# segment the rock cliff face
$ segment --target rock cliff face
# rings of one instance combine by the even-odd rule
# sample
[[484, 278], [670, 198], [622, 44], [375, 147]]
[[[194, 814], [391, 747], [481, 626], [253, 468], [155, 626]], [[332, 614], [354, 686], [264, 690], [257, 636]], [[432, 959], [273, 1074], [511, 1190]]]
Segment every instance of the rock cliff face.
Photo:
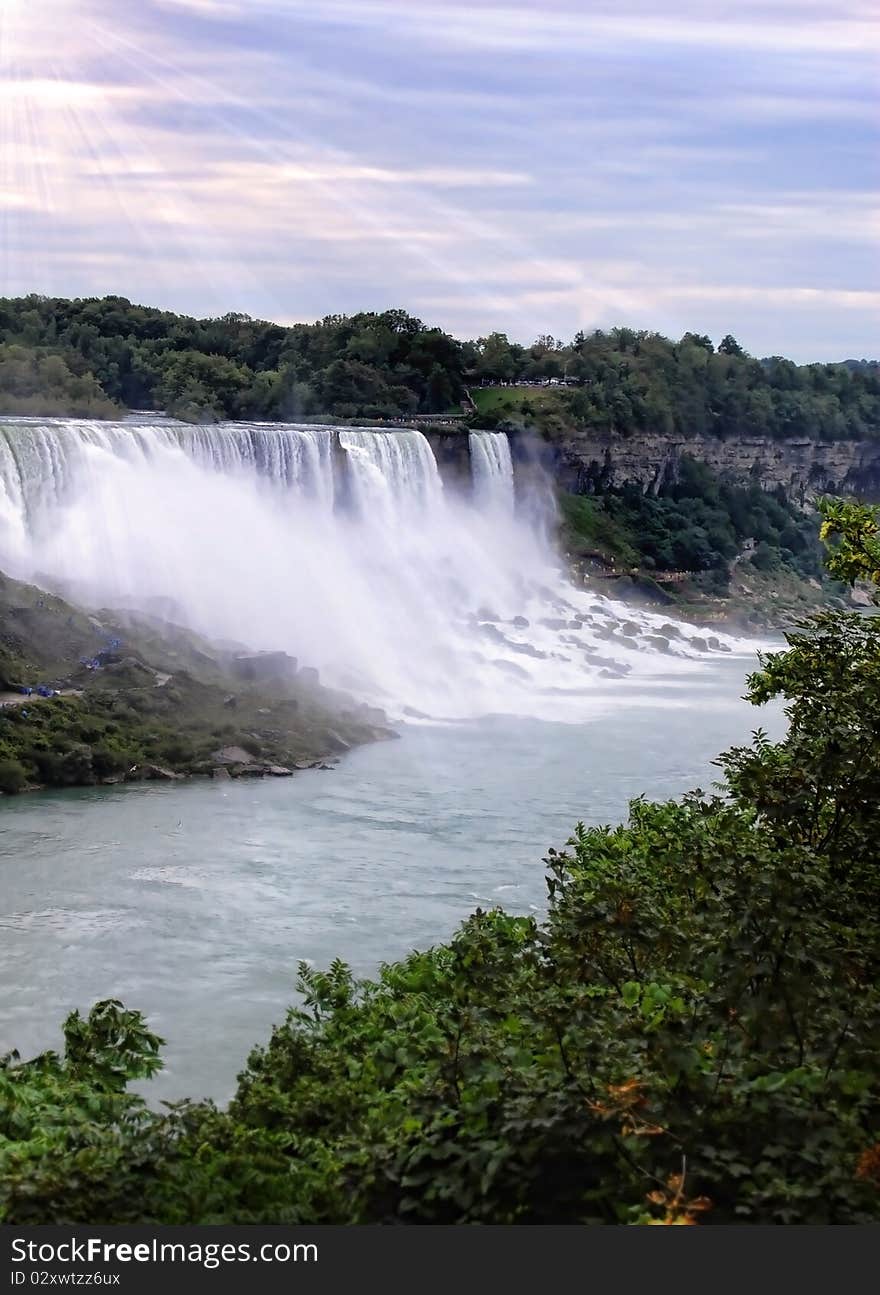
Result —
[[[664, 481], [674, 481], [686, 455], [703, 462], [723, 478], [742, 484], [754, 483], [769, 491], [781, 485], [789, 497], [802, 501], [821, 493], [852, 494], [871, 501], [880, 500], [880, 441], [820, 441], [800, 439], [681, 437], [646, 434], [606, 437], [584, 432], [568, 431], [546, 442], [540, 456], [563, 488], [580, 494], [602, 486], [616, 487], [635, 482], [646, 492], [656, 492]], [[535, 454], [534, 436], [521, 449], [531, 458]]]

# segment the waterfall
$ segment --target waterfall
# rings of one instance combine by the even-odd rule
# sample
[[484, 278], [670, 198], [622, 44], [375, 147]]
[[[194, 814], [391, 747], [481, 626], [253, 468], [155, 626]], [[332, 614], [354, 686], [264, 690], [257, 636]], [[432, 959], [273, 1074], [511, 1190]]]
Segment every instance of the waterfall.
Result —
[[505, 433], [485, 431], [472, 431], [469, 435], [469, 441], [474, 495], [479, 505], [511, 513], [514, 505], [514, 473], [509, 441]]
[[575, 721], [618, 704], [640, 678], [704, 669], [707, 648], [752, 651], [719, 633], [707, 641], [695, 630], [573, 586], [552, 546], [513, 502], [513, 468], [504, 433], [470, 433], [472, 490], [442, 480], [428, 440], [416, 430], [231, 423], [199, 428], [160, 418], [133, 417], [117, 423], [0, 418], [0, 568], [19, 578], [50, 585], [84, 605], [138, 607], [170, 599], [190, 625], [209, 636], [246, 643], [253, 648], [282, 648], [320, 670], [325, 681], [400, 713], [448, 720], [497, 712]]
[[442, 502], [442, 485], [434, 456], [424, 436], [416, 431], [402, 431], [389, 434], [381, 431], [341, 429], [338, 434], [340, 446], [345, 451], [350, 470], [353, 496], [364, 516], [376, 509], [387, 524], [403, 515], [421, 511], [435, 514]]

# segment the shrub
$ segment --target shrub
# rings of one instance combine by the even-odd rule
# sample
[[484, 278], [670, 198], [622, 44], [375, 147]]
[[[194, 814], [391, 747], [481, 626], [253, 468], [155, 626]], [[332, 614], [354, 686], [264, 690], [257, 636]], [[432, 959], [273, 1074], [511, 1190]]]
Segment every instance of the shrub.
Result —
[[27, 776], [25, 768], [17, 759], [0, 759], [0, 792], [11, 795], [21, 792], [27, 785]]

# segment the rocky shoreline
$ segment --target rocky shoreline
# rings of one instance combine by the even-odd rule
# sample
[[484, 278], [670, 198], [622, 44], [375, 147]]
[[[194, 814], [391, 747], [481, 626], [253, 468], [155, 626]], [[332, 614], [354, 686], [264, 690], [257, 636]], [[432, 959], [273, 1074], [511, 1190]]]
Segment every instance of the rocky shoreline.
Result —
[[344, 753], [360, 745], [396, 737], [383, 712], [323, 686], [317, 672], [282, 652], [255, 652], [240, 644], [213, 644], [161, 615], [110, 610], [91, 615], [62, 597], [0, 575], [0, 789], [5, 795], [46, 788], [110, 786], [149, 781], [176, 781], [191, 777], [230, 778], [288, 777], [306, 769], [332, 769]]

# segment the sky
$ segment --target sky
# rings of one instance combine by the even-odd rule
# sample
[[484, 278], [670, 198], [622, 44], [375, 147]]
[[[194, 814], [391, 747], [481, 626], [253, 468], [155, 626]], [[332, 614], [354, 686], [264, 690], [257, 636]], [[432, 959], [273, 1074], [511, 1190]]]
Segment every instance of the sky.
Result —
[[727, 0], [110, 0], [0, 0], [0, 293], [93, 296], [109, 293], [203, 317], [235, 310], [284, 323], [396, 306], [464, 337], [503, 331], [519, 342], [613, 325], [736, 336], [755, 355], [786, 354], [802, 362], [880, 355], [880, 7], [875, 0]]

